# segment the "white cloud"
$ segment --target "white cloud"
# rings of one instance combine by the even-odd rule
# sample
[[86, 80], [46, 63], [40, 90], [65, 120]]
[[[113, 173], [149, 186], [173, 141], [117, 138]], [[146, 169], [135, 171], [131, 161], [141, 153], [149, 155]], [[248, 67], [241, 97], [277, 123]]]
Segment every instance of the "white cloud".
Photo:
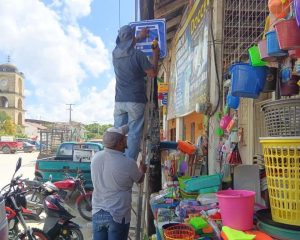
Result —
[[[100, 37], [95, 35], [87, 29], [79, 27], [76, 19], [88, 16], [91, 10], [90, 7], [92, 0], [54, 0], [52, 4], [46, 6], [38, 0], [0, 0], [0, 22], [1, 36], [6, 36], [0, 38], [0, 52], [11, 55], [12, 61], [18, 67], [20, 71], [24, 72], [26, 77], [25, 81], [30, 81], [35, 88], [35, 94], [38, 99], [38, 105], [26, 106], [27, 110], [27, 117], [35, 118], [36, 115], [41, 115], [44, 119], [51, 120], [67, 120], [66, 107], [65, 103], [76, 103], [76, 110], [73, 117], [77, 116], [77, 121], [85, 121], [84, 113], [89, 112], [83, 109], [92, 101], [86, 97], [82, 98], [80, 92], [80, 84], [91, 74], [96, 77], [100, 74], [110, 69], [109, 57], [109, 53]], [[100, 123], [102, 116], [105, 122], [111, 114], [111, 102], [105, 99], [105, 103], [101, 106], [100, 112], [105, 110], [103, 106], [107, 106], [109, 112], [95, 116]], [[96, 90], [90, 92], [89, 96], [94, 99], [103, 99], [102, 94], [106, 95], [106, 91], [98, 92]], [[112, 82], [106, 88], [112, 90]]]
[[30, 90], [25, 89], [24, 91], [24, 95], [28, 97], [28, 96], [32, 96], [30, 95], [32, 94]]

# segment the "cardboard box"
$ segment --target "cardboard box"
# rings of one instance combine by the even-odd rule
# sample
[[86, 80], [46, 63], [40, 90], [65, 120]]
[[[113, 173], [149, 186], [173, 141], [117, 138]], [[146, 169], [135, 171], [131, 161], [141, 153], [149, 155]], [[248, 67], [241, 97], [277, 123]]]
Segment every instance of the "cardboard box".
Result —
[[78, 150], [74, 150], [73, 157], [73, 161], [75, 162], [79, 162], [80, 158], [82, 159], [82, 162], [91, 162], [91, 160], [94, 154], [94, 150], [82, 149]]

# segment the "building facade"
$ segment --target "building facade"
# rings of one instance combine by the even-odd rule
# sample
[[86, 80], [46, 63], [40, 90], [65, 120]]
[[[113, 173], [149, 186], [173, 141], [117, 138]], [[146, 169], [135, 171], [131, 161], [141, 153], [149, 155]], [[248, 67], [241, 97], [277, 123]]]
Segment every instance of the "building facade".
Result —
[[24, 91], [24, 74], [18, 71], [17, 67], [12, 64], [8, 62], [0, 65], [0, 110], [5, 112], [10, 115], [15, 125], [20, 125], [23, 133], [25, 132], [25, 109], [24, 104], [25, 100]]

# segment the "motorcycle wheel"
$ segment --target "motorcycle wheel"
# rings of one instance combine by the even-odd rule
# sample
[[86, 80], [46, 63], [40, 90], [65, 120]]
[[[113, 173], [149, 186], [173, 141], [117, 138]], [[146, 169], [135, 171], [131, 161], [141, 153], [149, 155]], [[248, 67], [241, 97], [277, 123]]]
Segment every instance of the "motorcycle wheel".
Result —
[[[28, 201], [37, 202], [35, 203], [43, 204], [43, 197], [39, 192], [35, 192], [31, 190], [29, 190], [25, 195], [27, 202], [27, 209], [38, 215], [39, 215], [43, 212], [44, 208], [42, 208], [31, 206], [31, 205]], [[33, 195], [34, 193], [34, 197]]]
[[[82, 198], [78, 203], [78, 209], [79, 213], [81, 216], [83, 218], [89, 221], [92, 221], [92, 206], [89, 206], [89, 205], [88, 201], [84, 198]], [[90, 201], [90, 205], [92, 202], [92, 196], [90, 196], [92, 195], [88, 196]]]
[[[80, 229], [74, 229], [76, 228], [72, 229], [74, 228], [70, 229], [69, 228], [69, 232], [71, 239], [72, 240], [84, 240], [83, 234], [82, 233]], [[64, 239], [63, 237], [62, 239]]]
[[[33, 234], [35, 238], [35, 240], [39, 240], [37, 239], [44, 240], [51, 240], [49, 236], [43, 231], [39, 229], [35, 228], [32, 228]], [[17, 239], [21, 240], [25, 240], [29, 239], [27, 235], [27, 233], [23, 233], [19, 235], [18, 235]]]

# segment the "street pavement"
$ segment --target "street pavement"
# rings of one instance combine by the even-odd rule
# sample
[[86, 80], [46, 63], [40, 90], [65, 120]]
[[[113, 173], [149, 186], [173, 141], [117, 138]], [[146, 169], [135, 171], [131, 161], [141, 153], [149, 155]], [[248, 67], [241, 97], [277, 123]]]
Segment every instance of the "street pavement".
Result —
[[[10, 182], [15, 169], [16, 163], [19, 157], [23, 158], [22, 159], [22, 165], [20, 169], [17, 173], [16, 176], [23, 174], [22, 178], [26, 178], [33, 179], [34, 175], [35, 165], [38, 154], [38, 152], [30, 153], [18, 152], [14, 154], [4, 154], [0, 151], [0, 188], [1, 188]], [[84, 236], [84, 239], [92, 239], [92, 223], [81, 218], [78, 211], [75, 208], [75, 202], [78, 195], [75, 195], [67, 204], [76, 211], [76, 218], [71, 220], [82, 226], [81, 230]], [[46, 217], [44, 211], [41, 215], [42, 221], [38, 223], [34, 222], [28, 222], [29, 226], [38, 228], [43, 230], [44, 220], [42, 220]]]

